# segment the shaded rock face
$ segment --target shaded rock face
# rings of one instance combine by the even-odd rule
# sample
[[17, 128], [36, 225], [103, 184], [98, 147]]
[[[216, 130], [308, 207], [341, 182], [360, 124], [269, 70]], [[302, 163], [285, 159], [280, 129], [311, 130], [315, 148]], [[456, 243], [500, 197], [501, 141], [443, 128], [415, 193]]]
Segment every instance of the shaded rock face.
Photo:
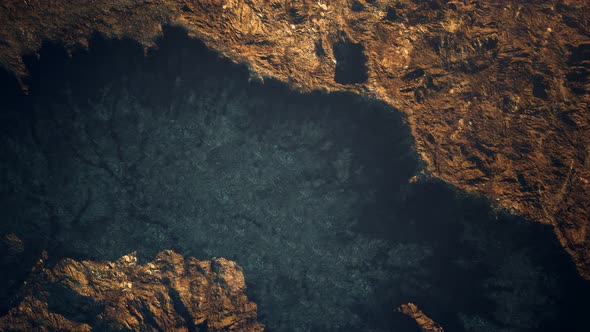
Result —
[[40, 251], [39, 244], [25, 244], [22, 239], [13, 233], [8, 233], [1, 237], [0, 242], [0, 268], [2, 272], [0, 274], [0, 282], [2, 285], [0, 288], [0, 316], [4, 315], [10, 308], [13, 304], [19, 300], [18, 290], [26, 279], [31, 267], [35, 264], [38, 259]]
[[47, 266], [43, 260], [38, 262], [21, 290], [23, 300], [0, 319], [0, 330], [5, 331], [202, 331], [264, 331], [264, 326], [257, 322], [257, 306], [244, 295], [246, 287], [241, 267], [221, 257], [210, 261], [199, 261], [191, 257], [185, 258], [171, 251], [163, 251], [152, 261], [144, 265], [139, 265], [134, 254], [126, 255], [115, 262], [78, 261], [71, 259], [63, 259], [53, 266]]
[[[409, 318], [392, 314], [391, 309], [409, 301], [419, 304], [430, 317], [450, 331], [535, 331], [576, 330], [585, 325], [585, 304], [589, 290], [547, 227], [494, 211], [485, 199], [465, 195], [438, 181], [412, 177], [422, 171], [411, 135], [400, 112], [380, 102], [347, 94], [296, 93], [276, 81], [250, 82], [246, 68], [230, 64], [178, 29], [169, 29], [158, 43], [158, 50], [144, 54], [141, 45], [128, 40], [93, 39], [87, 51], [74, 52], [70, 58], [63, 48], [47, 45], [37, 57], [25, 58], [30, 73], [28, 97], [20, 93], [15, 78], [8, 76], [0, 80], [8, 94], [1, 111], [0, 184], [1, 234], [15, 234], [23, 240], [25, 250], [47, 249], [51, 267], [63, 256], [81, 260], [114, 260], [137, 249], [141, 266], [160, 251], [171, 247], [186, 257], [227, 257], [244, 268], [249, 298], [258, 305], [259, 319], [270, 331], [411, 331], [417, 327]], [[59, 314], [78, 323], [90, 324], [74, 310]], [[16, 294], [5, 307], [12, 308], [23, 300], [12, 288], [5, 293]], [[89, 311], [97, 313], [90, 300]]]
[[154, 37], [161, 33], [161, 24], [182, 25], [209, 45], [236, 61], [246, 63], [254, 76], [276, 78], [302, 90], [353, 91], [382, 100], [406, 113], [421, 157], [432, 174], [467, 191], [484, 193], [497, 205], [536, 221], [552, 225], [558, 238], [584, 277], [589, 278], [590, 254], [590, 170], [588, 98], [588, 60], [590, 40], [587, 4], [585, 0], [541, 1], [435, 1], [405, 0], [395, 1], [270, 1], [262, 0], [240, 1], [203, 0], [193, 1], [74, 1], [66, 2], [9, 0], [0, 5], [0, 21], [7, 22], [0, 29], [0, 62], [17, 73], [26, 73], [21, 54], [38, 50], [43, 40], [52, 40], [68, 46], [88, 44], [88, 38], [95, 30], [108, 36], [126, 36], [139, 41], [145, 46], [152, 46]]

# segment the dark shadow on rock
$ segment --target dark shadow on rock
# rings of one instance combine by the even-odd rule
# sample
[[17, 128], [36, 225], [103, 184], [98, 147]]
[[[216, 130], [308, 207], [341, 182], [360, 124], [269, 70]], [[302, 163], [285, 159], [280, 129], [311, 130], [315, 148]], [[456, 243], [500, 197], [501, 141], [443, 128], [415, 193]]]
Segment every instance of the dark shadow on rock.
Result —
[[99, 319], [98, 315], [104, 311], [103, 305], [99, 303], [94, 299], [80, 294], [68, 287], [65, 287], [59, 284], [51, 284], [45, 289], [48, 293], [47, 298], [48, 311], [54, 313], [62, 315], [67, 319], [74, 322], [84, 323], [93, 326], [98, 325]]
[[367, 60], [366, 56], [364, 54], [364, 45], [347, 40], [341, 40], [334, 43], [333, 48], [334, 56], [336, 60], [335, 76], [334, 79], [337, 83], [346, 84], [353, 84], [366, 82], [368, 78], [368, 68], [366, 64]]

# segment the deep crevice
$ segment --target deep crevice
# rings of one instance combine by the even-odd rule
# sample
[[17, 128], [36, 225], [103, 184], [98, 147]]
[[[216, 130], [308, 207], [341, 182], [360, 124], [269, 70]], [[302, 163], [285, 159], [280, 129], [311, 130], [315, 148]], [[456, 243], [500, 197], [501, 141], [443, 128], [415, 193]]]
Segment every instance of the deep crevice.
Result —
[[168, 288], [168, 294], [173, 304], [174, 309], [185, 321], [188, 332], [200, 332], [202, 327], [198, 329], [194, 322], [193, 318], [189, 310], [185, 305], [180, 296], [180, 294], [172, 285], [170, 280], [166, 278], [164, 281]]

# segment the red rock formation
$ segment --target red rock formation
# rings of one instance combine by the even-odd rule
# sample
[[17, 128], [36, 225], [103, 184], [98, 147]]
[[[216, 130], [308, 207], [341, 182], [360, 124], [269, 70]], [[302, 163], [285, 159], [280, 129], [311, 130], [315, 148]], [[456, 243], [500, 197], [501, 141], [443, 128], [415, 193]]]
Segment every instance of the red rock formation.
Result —
[[64, 259], [52, 267], [47, 267], [41, 259], [22, 289], [23, 300], [5, 316], [0, 318], [0, 330], [37, 331], [55, 330], [66, 331], [117, 330], [150, 331], [196, 331], [202, 329], [209, 331], [263, 331], [264, 326], [257, 322], [257, 305], [246, 298], [244, 277], [241, 268], [233, 262], [220, 258], [209, 261], [199, 261], [193, 258], [185, 258], [171, 251], [163, 251], [151, 262], [144, 265], [136, 264], [137, 259], [133, 254], [124, 256], [115, 262], [76, 261], [72, 259]]
[[77, 1], [6, 0], [0, 6], [0, 63], [20, 75], [26, 73], [20, 54], [37, 51], [44, 40], [58, 41], [68, 47], [87, 44], [87, 38], [95, 31], [114, 37], [130, 37], [149, 47], [160, 33], [162, 24], [180, 25], [214, 49], [236, 61], [247, 64], [256, 78], [273, 77], [302, 90], [352, 91], [382, 100], [407, 113], [418, 151], [432, 174], [467, 191], [484, 193], [497, 205], [534, 220], [553, 225], [557, 236], [585, 278], [590, 279], [590, 116], [588, 109], [590, 82], [590, 26], [586, 0], [540, 1], [420, 1], [416, 0], [374, 1], [323, 0], [319, 1], [213, 0], [173, 0]]

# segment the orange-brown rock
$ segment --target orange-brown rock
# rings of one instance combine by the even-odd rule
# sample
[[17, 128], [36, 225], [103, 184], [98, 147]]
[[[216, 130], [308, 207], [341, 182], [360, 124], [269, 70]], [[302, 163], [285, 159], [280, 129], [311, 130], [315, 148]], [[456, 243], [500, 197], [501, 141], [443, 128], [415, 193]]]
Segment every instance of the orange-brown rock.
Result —
[[95, 31], [114, 37], [129, 37], [151, 47], [163, 24], [180, 25], [214, 49], [236, 61], [247, 64], [253, 76], [275, 78], [303, 90], [352, 91], [385, 101], [406, 113], [415, 138], [417, 149], [432, 174], [467, 191], [484, 193], [497, 205], [534, 220], [553, 225], [557, 236], [585, 278], [590, 278], [590, 115], [588, 109], [590, 82], [590, 14], [585, 0], [535, 1], [492, 1], [344, 0], [299, 1], [271, 0], [173, 0], [78, 1], [6, 0], [0, 6], [0, 63], [20, 75], [26, 74], [20, 55], [38, 50], [44, 40], [56, 41], [68, 47], [88, 44], [87, 38]]
[[244, 277], [241, 268], [233, 262], [219, 257], [210, 261], [199, 261], [193, 258], [185, 258], [171, 251], [163, 251], [151, 262], [144, 265], [137, 264], [135, 254], [126, 255], [116, 262], [77, 261], [72, 259], [64, 259], [52, 267], [47, 267], [43, 260], [37, 264], [22, 291], [23, 300], [5, 316], [0, 318], [0, 331], [57, 331], [125, 330], [134, 331], [263, 331], [264, 326], [257, 322], [257, 305], [246, 298]]
[[411, 303], [407, 303], [402, 305], [395, 310], [404, 314], [411, 318], [417, 323], [420, 328], [421, 332], [444, 332], [444, 329], [437, 323], [423, 313], [415, 304]]

